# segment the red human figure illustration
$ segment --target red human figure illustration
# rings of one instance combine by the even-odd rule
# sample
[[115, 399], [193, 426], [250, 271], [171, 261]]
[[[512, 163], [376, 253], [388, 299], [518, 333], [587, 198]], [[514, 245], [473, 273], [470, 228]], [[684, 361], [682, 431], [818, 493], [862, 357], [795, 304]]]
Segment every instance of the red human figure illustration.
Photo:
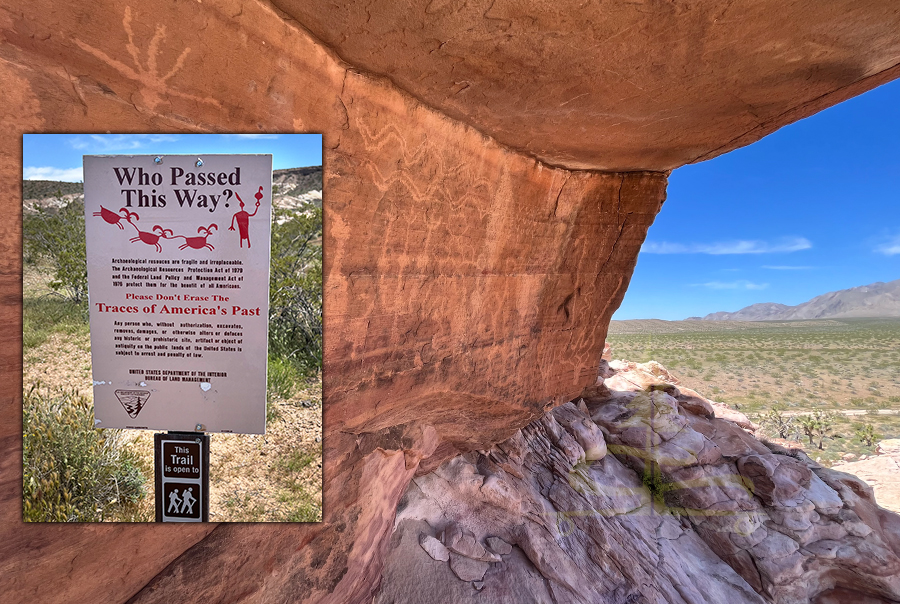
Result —
[[240, 246], [242, 249], [244, 238], [248, 243], [248, 249], [250, 248], [249, 229], [249, 218], [256, 215], [260, 205], [263, 196], [262, 192], [263, 188], [261, 185], [255, 196], [257, 200], [254, 212], [250, 214], [244, 210], [245, 205], [243, 201], [237, 193], [235, 193], [240, 203], [241, 210], [234, 215], [229, 230], [234, 231], [234, 223], [237, 219], [240, 237]]
[[132, 215], [136, 220], [140, 217], [135, 213], [131, 212], [126, 208], [120, 208], [119, 213], [121, 214], [117, 214], [105, 208], [101, 205], [101, 212], [94, 212], [93, 215], [102, 217], [107, 223], [117, 225], [120, 229], [124, 230], [124, 226], [120, 223], [123, 218], [129, 222]]
[[205, 233], [204, 235], [195, 237], [187, 237], [183, 235], [174, 236], [169, 238], [183, 237], [185, 241], [184, 245], [179, 246], [179, 250], [183, 250], [189, 247], [193, 249], [200, 249], [207, 248], [213, 251], [214, 247], [205, 240], [212, 234], [212, 230], [217, 230], [217, 225], [213, 223], [208, 227], [199, 227], [197, 233]]
[[167, 234], [171, 235], [173, 231], [164, 228], [156, 224], [152, 229], [153, 232], [143, 232], [128, 218], [128, 222], [136, 229], [138, 236], [131, 238], [130, 241], [133, 242], [141, 241], [149, 245], [154, 245], [159, 253], [163, 250], [159, 242], [160, 238], [167, 239]]

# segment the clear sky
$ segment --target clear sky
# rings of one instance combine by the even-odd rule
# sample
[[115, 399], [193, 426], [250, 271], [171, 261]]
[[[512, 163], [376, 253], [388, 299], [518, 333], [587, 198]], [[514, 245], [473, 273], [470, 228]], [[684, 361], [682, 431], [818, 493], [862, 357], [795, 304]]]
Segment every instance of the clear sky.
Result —
[[786, 127], [749, 146], [705, 162], [679, 168], [670, 175], [667, 200], [650, 229], [626, 296], [614, 319], [655, 318], [677, 320], [718, 311], [734, 311], [757, 302], [773, 302], [796, 305], [823, 293], [871, 283], [900, 279], [900, 81], [895, 81]]
[[54, 180], [76, 182], [82, 180], [82, 155], [127, 154], [196, 154], [209, 153], [246, 154], [273, 153], [273, 169], [279, 169], [322, 165], [322, 140], [320, 134], [25, 134], [23, 138], [23, 179]]

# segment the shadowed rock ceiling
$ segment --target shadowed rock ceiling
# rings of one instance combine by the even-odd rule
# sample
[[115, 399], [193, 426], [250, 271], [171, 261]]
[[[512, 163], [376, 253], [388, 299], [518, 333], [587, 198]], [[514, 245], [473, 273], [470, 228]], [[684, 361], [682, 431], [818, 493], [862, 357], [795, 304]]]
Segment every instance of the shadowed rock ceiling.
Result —
[[877, 75], [900, 64], [900, 3], [881, 0], [717, 1], [710, 0], [558, 1], [522, 2], [518, 0], [376, 0], [350, 3], [325, 0], [274, 0], [277, 5], [355, 67], [385, 76], [424, 102], [513, 148], [560, 167], [612, 170], [666, 170], [718, 155], [756, 140], [778, 128], [895, 77], [897, 73]]

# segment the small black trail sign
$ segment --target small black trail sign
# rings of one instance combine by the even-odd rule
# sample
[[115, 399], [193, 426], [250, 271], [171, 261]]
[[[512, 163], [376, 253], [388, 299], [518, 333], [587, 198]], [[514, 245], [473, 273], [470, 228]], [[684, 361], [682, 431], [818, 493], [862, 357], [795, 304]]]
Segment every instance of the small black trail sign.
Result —
[[154, 448], [156, 487], [156, 522], [207, 522], [209, 513], [209, 435], [201, 433], [170, 433], [154, 435]]

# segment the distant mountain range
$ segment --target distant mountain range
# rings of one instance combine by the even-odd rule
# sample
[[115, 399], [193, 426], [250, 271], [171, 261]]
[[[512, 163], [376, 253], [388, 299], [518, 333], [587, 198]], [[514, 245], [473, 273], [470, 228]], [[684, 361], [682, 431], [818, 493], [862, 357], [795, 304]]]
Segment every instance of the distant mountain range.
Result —
[[827, 293], [795, 306], [773, 303], [760, 303], [749, 306], [735, 312], [715, 312], [702, 317], [691, 317], [687, 320], [726, 321], [767, 321], [835, 318], [892, 317], [900, 317], [900, 279], [886, 283], [879, 282], [868, 285]]
[[323, 177], [322, 166], [307, 167], [273, 170], [273, 184], [278, 187], [277, 194], [288, 195], [298, 195], [312, 191], [323, 191]]
[[23, 180], [23, 200], [41, 200], [54, 197], [61, 197], [66, 195], [79, 194], [83, 193], [83, 184], [67, 182], [42, 180]]

